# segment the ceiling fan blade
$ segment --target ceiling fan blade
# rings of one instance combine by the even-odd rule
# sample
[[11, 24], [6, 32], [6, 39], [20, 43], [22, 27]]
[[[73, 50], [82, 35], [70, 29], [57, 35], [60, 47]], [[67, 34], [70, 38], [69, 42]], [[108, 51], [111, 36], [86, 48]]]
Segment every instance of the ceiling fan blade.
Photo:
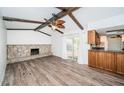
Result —
[[66, 22], [63, 20], [56, 20], [55, 23], [59, 25], [64, 24]]
[[63, 32], [58, 29], [55, 29], [56, 31], [62, 34], [65, 34]]
[[65, 26], [63, 25], [55, 25], [59, 28], [63, 28], [64, 30]]
[[75, 17], [72, 13], [67, 14], [69, 15], [72, 20], [76, 23], [81, 30], [85, 29], [83, 27]]

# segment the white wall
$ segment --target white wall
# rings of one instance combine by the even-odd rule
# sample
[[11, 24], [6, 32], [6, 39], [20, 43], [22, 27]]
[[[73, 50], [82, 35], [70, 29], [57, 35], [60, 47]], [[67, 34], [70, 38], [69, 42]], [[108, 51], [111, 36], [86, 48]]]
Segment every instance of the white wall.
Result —
[[119, 15], [113, 16], [112, 17], [100, 20], [96, 21], [97, 22], [92, 22], [88, 24], [88, 29], [97, 29], [95, 30], [103, 28], [107, 28], [111, 27], [124, 25], [124, 20], [123, 22], [124, 18], [124, 14]]
[[100, 36], [100, 41], [103, 42], [104, 42], [104, 46], [105, 50], [121, 50], [123, 47], [122, 38], [111, 38], [107, 36]]
[[53, 55], [61, 57], [63, 57], [63, 52], [62, 54], [63, 48], [63, 42], [62, 35], [61, 35], [57, 33], [53, 33], [52, 38], [52, 49]]
[[88, 43], [87, 40], [87, 32], [84, 28], [84, 31], [80, 32], [79, 35], [80, 39], [79, 52], [78, 63], [81, 64], [87, 64], [88, 62], [88, 49], [89, 47], [87, 43]]
[[108, 50], [108, 40], [107, 36], [100, 36], [100, 41], [104, 43], [104, 46], [103, 46], [105, 50]]
[[108, 37], [108, 50], [121, 50], [122, 48], [122, 43], [121, 38], [112, 38]]
[[51, 44], [51, 37], [48, 36], [38, 32], [30, 31], [7, 31], [7, 44]]
[[124, 33], [122, 36], [122, 42], [124, 42]]
[[[78, 63], [81, 64], [87, 64], [88, 60], [88, 51], [87, 36], [87, 31], [83, 30], [85, 31], [79, 30], [78, 29], [79, 33], [74, 33], [62, 35], [54, 33], [54, 35], [52, 37], [52, 50], [54, 55], [61, 57], [65, 59], [67, 58], [66, 53], [66, 39], [69, 35], [70, 36], [78, 35], [80, 39], [79, 52]], [[76, 32], [75, 30], [74, 32]]]
[[1, 13], [0, 15], [0, 85], [1, 85], [4, 77], [6, 66], [6, 37], [7, 39], [6, 34], [6, 30], [5, 30], [2, 18]]

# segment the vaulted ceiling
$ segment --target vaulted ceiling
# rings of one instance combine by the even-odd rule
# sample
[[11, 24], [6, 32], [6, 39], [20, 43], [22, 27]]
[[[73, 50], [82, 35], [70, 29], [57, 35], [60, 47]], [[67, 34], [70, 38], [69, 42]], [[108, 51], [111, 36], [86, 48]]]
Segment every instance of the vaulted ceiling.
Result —
[[[20, 7], [20, 8], [15, 7], [11, 8], [7, 7], [4, 7], [1, 9], [3, 16], [6, 16], [18, 18], [34, 20], [40, 21], [44, 21], [44, 18], [47, 18], [48, 19], [52, 17], [52, 13], [58, 14], [61, 10], [54, 7], [28, 7], [30, 8], [22, 7], [24, 8]], [[88, 23], [89, 22], [95, 22], [95, 21], [103, 19], [109, 17], [116, 15], [118, 15], [124, 13], [124, 8], [95, 8], [89, 7], [91, 8], [81, 8], [77, 10], [74, 12], [73, 13], [77, 19], [78, 19], [82, 26], [83, 25], [84, 25]], [[10, 22], [6, 21], [5, 24], [7, 28], [26, 28], [33, 29], [35, 28], [40, 25], [38, 24], [25, 23], [15, 22]], [[80, 29], [74, 22], [73, 22], [69, 16], [66, 16], [62, 18], [66, 23], [65, 24], [65, 25], [66, 28], [61, 30], [65, 33], [81, 30]], [[53, 33], [50, 28], [46, 27], [40, 30], [48, 33]]]

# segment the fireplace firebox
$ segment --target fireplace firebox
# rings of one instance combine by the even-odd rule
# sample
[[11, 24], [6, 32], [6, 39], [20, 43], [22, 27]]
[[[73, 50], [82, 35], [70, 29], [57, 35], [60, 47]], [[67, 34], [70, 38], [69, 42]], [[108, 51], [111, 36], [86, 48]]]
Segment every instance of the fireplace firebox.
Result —
[[39, 53], [39, 48], [33, 48], [35, 49], [31, 49], [31, 51], [30, 55], [38, 55]]

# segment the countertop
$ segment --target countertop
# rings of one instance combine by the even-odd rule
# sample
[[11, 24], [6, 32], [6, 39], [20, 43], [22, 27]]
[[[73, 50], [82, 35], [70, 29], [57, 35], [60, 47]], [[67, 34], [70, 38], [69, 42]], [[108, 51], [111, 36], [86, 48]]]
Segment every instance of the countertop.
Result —
[[91, 49], [88, 51], [92, 51], [101, 52], [115, 52], [120, 53], [124, 53], [124, 50], [99, 50], [95, 49]]

